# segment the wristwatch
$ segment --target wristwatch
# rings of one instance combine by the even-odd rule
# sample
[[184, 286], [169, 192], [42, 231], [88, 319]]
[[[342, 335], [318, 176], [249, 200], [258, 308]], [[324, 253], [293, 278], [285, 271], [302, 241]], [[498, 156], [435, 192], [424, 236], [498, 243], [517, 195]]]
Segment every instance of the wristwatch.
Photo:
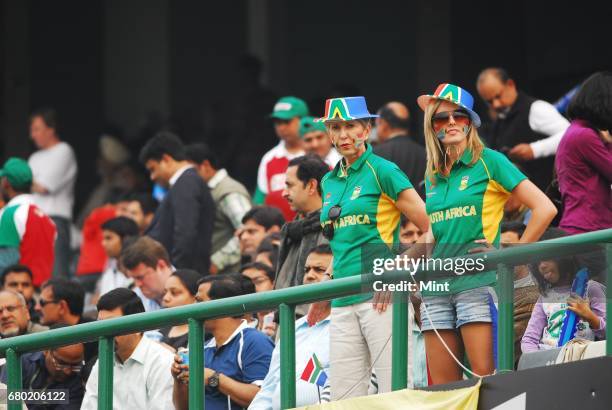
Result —
[[216, 371], [214, 371], [214, 373], [209, 377], [208, 382], [208, 386], [212, 388], [218, 388], [219, 382], [219, 378], [220, 374]]

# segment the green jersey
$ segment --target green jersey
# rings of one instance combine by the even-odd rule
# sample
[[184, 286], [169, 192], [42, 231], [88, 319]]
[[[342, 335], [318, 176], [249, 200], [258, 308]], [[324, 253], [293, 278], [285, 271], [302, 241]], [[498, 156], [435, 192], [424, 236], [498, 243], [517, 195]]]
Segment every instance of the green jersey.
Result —
[[[371, 265], [367, 262], [373, 257], [392, 257], [391, 248], [393, 244], [398, 244], [400, 212], [395, 206], [395, 202], [401, 192], [412, 187], [410, 181], [397, 165], [374, 154], [370, 145], [367, 145], [365, 153], [346, 170], [342, 165], [344, 160], [339, 161], [335, 168], [323, 177], [322, 182], [323, 205], [321, 215], [322, 226], [331, 223], [328, 217], [329, 209], [337, 205], [341, 207], [341, 213], [334, 223], [334, 235], [330, 243], [333, 254], [333, 278], [342, 278], [370, 272]], [[371, 293], [340, 298], [333, 300], [332, 306], [337, 307], [363, 302], [371, 298]]]
[[[500, 237], [500, 226], [503, 216], [504, 205], [513, 189], [526, 177], [508, 159], [505, 155], [485, 147], [479, 160], [472, 165], [472, 151], [466, 150], [462, 156], [453, 166], [448, 177], [435, 174], [435, 185], [426, 178], [426, 207], [436, 244], [431, 258], [445, 258], [466, 255], [469, 249], [481, 246], [473, 241], [483, 239], [498, 248]], [[448, 281], [450, 293], [456, 293], [462, 291], [490, 285], [496, 283], [496, 271], [488, 271], [475, 274], [455, 275], [437, 281]], [[426, 294], [444, 294], [444, 292], [422, 292]]]

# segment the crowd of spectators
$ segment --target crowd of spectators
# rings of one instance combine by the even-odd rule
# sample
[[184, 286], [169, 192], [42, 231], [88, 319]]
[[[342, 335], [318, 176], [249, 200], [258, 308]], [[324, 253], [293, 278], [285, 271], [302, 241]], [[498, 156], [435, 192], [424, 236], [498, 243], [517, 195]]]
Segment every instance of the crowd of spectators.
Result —
[[[346, 274], [336, 270], [340, 247], [368, 239], [361, 231], [338, 233], [329, 186], [351, 176], [350, 155], [340, 146], [352, 121], [345, 119], [336, 129], [310, 115], [308, 104], [300, 98], [287, 95], [270, 108], [270, 119], [279, 142], [261, 158], [259, 168], [245, 171], [258, 174], [254, 194], [219, 164], [223, 154], [203, 142], [187, 145], [175, 134], [164, 130], [150, 137], [140, 152], [131, 152], [121, 140], [105, 134], [100, 141], [99, 171], [102, 183], [94, 189], [78, 218], [73, 218], [74, 188], [78, 162], [71, 147], [60, 139], [58, 116], [52, 108], [34, 111], [30, 119], [30, 132], [37, 149], [28, 160], [10, 157], [0, 171], [0, 186], [4, 205], [0, 212], [0, 337], [6, 338], [134, 314], [326, 281]], [[496, 164], [485, 182], [503, 196], [503, 218], [493, 223], [499, 247], [510, 247], [539, 237], [529, 225], [545, 221], [539, 241], [612, 228], [612, 74], [603, 71], [588, 78], [573, 97], [565, 118], [552, 104], [525, 94], [505, 69], [488, 67], [478, 75], [475, 88], [488, 108], [488, 119], [475, 135], [480, 118], [469, 109], [437, 113], [431, 106], [425, 108], [427, 145], [445, 141], [435, 122], [465, 122], [467, 133], [488, 164]], [[378, 295], [365, 297], [296, 307], [297, 406], [388, 391], [390, 386], [390, 314]], [[430, 240], [431, 204], [434, 190], [431, 152], [409, 133], [412, 116], [405, 104], [392, 100], [378, 109], [375, 121], [358, 122], [356, 142], [376, 126], [377, 140], [362, 142], [368, 159], [354, 163], [372, 168], [373, 179], [343, 193], [340, 200], [355, 200], [357, 213], [376, 208], [373, 218], [399, 211], [390, 230], [405, 251]], [[579, 322], [575, 338], [593, 341], [606, 339], [604, 258], [596, 250], [590, 258], [564, 256], [514, 265], [515, 362], [525, 353], [558, 347], [565, 316], [574, 313]], [[205, 321], [204, 377], [206, 409], [280, 409], [280, 367], [278, 314], [273, 310]], [[189, 364], [179, 352], [188, 348], [188, 325], [182, 324], [115, 337], [114, 402], [141, 409], [188, 409]], [[98, 401], [97, 342], [87, 342], [21, 355], [23, 389], [69, 389], [70, 406], [34, 408], [95, 409]], [[441, 296], [411, 294], [409, 306], [409, 387], [421, 387], [464, 377], [438, 358], [450, 354], [433, 339], [436, 322], [428, 315]], [[495, 336], [490, 329], [453, 325], [440, 331], [459, 358], [461, 338], [468, 356], [473, 354], [477, 334], [490, 351]], [[559, 215], [549, 227], [555, 209], [545, 215], [525, 197], [527, 192], [542, 192], [551, 198]], [[128, 160], [137, 157], [157, 188], [143, 189]], [[481, 356], [470, 361], [474, 372], [492, 373], [493, 361]], [[446, 160], [456, 154], [447, 148], [439, 174], [449, 173], [440, 187], [452, 179], [455, 164], [446, 169]], [[576, 291], [577, 273], [585, 266], [589, 271], [582, 293]], [[71, 232], [80, 234], [79, 249], [71, 264]], [[310, 365], [331, 378], [303, 379]], [[368, 184], [377, 185], [383, 192], [372, 203]], [[523, 178], [534, 182], [533, 191], [518, 187]], [[481, 238], [484, 251], [498, 244]], [[469, 183], [465, 175], [456, 189], [464, 191]], [[452, 106], [454, 100], [447, 99], [434, 108]], [[2, 366], [0, 382], [7, 383], [7, 371]], [[463, 155], [452, 159], [472, 167]], [[418, 193], [413, 197], [402, 197], [404, 190]], [[388, 187], [396, 197], [384, 194]]]

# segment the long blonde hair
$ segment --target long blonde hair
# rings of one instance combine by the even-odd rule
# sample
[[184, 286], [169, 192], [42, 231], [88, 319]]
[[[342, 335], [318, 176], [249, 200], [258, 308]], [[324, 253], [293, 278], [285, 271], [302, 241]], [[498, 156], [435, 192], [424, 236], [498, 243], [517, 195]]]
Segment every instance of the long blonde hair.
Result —
[[[426, 176], [433, 185], [435, 182], [435, 174], [444, 172], [446, 166], [445, 161], [445, 154], [444, 147], [441, 142], [437, 137], [432, 125], [432, 117], [443, 101], [439, 100], [432, 104], [431, 103], [426, 107], [424, 117], [424, 131], [427, 159]], [[470, 165], [474, 164], [480, 159], [484, 145], [478, 134], [477, 129], [471, 125], [467, 138], [467, 145], [466, 149], [472, 151], [472, 159]]]

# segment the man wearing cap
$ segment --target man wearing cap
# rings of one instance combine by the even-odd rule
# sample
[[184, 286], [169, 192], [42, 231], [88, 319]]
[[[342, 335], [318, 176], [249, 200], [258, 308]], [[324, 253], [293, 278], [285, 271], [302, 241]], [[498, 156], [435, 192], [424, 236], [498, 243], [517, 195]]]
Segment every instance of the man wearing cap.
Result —
[[296, 97], [289, 96], [281, 98], [276, 104], [270, 117], [273, 119], [275, 131], [280, 140], [279, 144], [266, 153], [261, 160], [258, 171], [257, 188], [254, 197], [254, 203], [259, 204], [265, 203], [267, 205], [279, 208], [283, 213], [286, 220], [292, 220], [295, 216], [288, 203], [283, 197], [282, 193], [285, 186], [285, 174], [289, 161], [294, 158], [304, 155], [303, 145], [299, 132], [301, 118], [308, 115], [309, 111], [306, 102]]
[[338, 162], [341, 158], [340, 154], [337, 151], [332, 145], [331, 139], [327, 135], [327, 131], [323, 123], [315, 121], [315, 117], [307, 116], [301, 119], [300, 124], [300, 136], [303, 141], [306, 153], [311, 153], [316, 155], [320, 158], [332, 169]]
[[424, 177], [426, 166], [426, 157], [425, 150], [423, 146], [415, 142], [408, 136], [409, 130], [409, 112], [407, 107], [403, 104], [399, 102], [389, 102], [379, 109], [378, 113], [379, 117], [376, 120], [376, 127], [379, 143], [374, 148], [374, 152], [380, 156], [392, 162], [396, 163], [399, 167], [409, 178], [415, 186], [415, 190], [424, 198]]
[[8, 204], [0, 211], [0, 254], [5, 255], [12, 253], [19, 259], [3, 264], [10, 261], [3, 259], [1, 269], [17, 262], [32, 269], [34, 286], [40, 286], [43, 282], [51, 277], [54, 258], [54, 243], [56, 235], [56, 229], [52, 220], [41, 210], [35, 205], [32, 197], [29, 193], [32, 183], [32, 172], [27, 162], [20, 158], [12, 157], [7, 160], [0, 172], [0, 187], [3, 198]]
[[491, 147], [504, 153], [513, 160], [522, 162], [522, 167], [534, 183], [542, 190], [546, 190], [552, 179], [552, 172], [554, 165], [554, 160], [550, 157], [555, 154], [561, 138], [569, 126], [569, 122], [548, 102], [531, 97], [517, 89], [515, 82], [503, 68], [487, 68], [479, 74], [477, 82], [477, 90], [482, 99], [487, 103], [494, 115], [494, 121], [483, 135], [488, 141]]

